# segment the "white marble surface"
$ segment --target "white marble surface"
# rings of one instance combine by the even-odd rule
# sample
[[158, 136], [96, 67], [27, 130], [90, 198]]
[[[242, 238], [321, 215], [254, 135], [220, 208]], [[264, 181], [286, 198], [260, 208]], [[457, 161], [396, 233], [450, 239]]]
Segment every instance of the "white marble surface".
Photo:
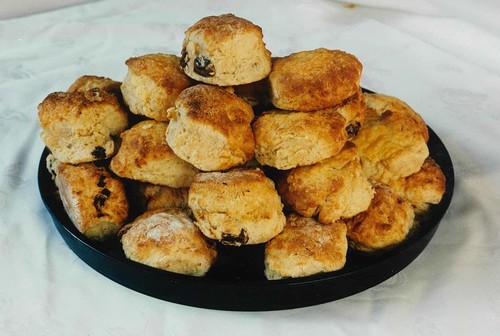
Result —
[[[316, 0], [271, 1], [190, 1], [110, 0], [90, 3], [18, 18], [0, 19], [0, 335], [231, 335], [423, 335], [496, 335], [500, 329], [500, 191], [500, 120], [500, 26], [497, 21], [500, 5], [496, 0], [419, 1], [361, 0], [354, 6], [338, 1]], [[36, 106], [50, 92], [64, 90], [81, 74], [95, 74], [122, 80], [126, 72], [124, 62], [128, 57], [153, 52], [179, 53], [185, 29], [202, 16], [232, 12], [251, 20], [263, 27], [265, 42], [274, 55], [284, 55], [294, 51], [323, 47], [346, 50], [357, 55], [364, 65], [362, 84], [367, 88], [402, 98], [415, 108], [438, 134], [448, 148], [455, 166], [456, 186], [453, 201], [435, 236], [424, 252], [404, 270], [378, 286], [345, 299], [312, 307], [282, 311], [246, 313], [205, 310], [174, 304], [149, 297], [125, 288], [98, 274], [73, 254], [56, 231], [38, 193], [36, 170], [44, 146], [39, 137]]]

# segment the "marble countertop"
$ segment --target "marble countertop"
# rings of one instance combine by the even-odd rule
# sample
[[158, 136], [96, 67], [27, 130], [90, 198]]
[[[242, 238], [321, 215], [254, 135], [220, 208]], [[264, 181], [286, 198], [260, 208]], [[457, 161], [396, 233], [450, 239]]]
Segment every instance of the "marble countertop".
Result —
[[[0, 335], [215, 335], [305, 335], [495, 335], [500, 329], [500, 191], [500, 90], [500, 24], [497, 19], [500, 5], [496, 0], [420, 1], [361, 0], [357, 1], [307, 0], [197, 1], [106, 0], [47, 10], [26, 10], [15, 15], [0, 15], [0, 193]], [[402, 271], [377, 286], [344, 299], [310, 307], [268, 312], [233, 312], [194, 308], [153, 298], [123, 287], [94, 271], [71, 251], [56, 230], [40, 198], [37, 183], [37, 168], [44, 145], [39, 136], [37, 105], [51, 92], [65, 90], [79, 75], [92, 74], [122, 80], [126, 73], [125, 59], [152, 52], [179, 53], [186, 28], [204, 16], [229, 12], [247, 18], [262, 27], [267, 48], [276, 56], [319, 47], [345, 50], [356, 55], [363, 64], [362, 86], [372, 90], [401, 98], [418, 111], [446, 145], [455, 166], [456, 183], [453, 200], [434, 237], [420, 256]]]

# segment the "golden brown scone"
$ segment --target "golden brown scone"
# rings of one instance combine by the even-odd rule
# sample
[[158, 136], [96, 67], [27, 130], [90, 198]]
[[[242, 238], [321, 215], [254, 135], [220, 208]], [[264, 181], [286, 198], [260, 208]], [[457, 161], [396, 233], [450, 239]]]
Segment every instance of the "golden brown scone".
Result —
[[[408, 176], [418, 171], [429, 154], [429, 152], [421, 124], [416, 122], [415, 113], [409, 113], [407, 109], [398, 109], [396, 105], [392, 105], [391, 110], [375, 110], [368, 107], [365, 118], [365, 123], [356, 136], [352, 140], [358, 147], [362, 165], [365, 172], [368, 177], [385, 183], [390, 180]], [[372, 99], [367, 98], [367, 104]], [[364, 95], [368, 97], [372, 95]]]
[[163, 186], [146, 183], [141, 186], [142, 194], [145, 200], [146, 208], [147, 210], [151, 210], [164, 208], [188, 208], [188, 194], [189, 188], [174, 188], [166, 186]]
[[224, 89], [213, 86], [199, 84], [183, 91], [176, 100], [175, 108], [169, 110], [171, 118], [167, 131], [167, 141], [176, 155], [203, 171], [209, 171], [226, 170], [232, 167], [244, 164], [254, 157], [255, 142], [250, 123], [254, 116], [251, 106], [242, 99]]
[[408, 117], [408, 123], [412, 123], [411, 128], [419, 131], [427, 143], [429, 136], [428, 129], [422, 117], [413, 109], [409, 105], [398, 98], [382, 94], [366, 93], [364, 97], [366, 108], [371, 110], [380, 116], [387, 111], [392, 111], [398, 113], [403, 114]]
[[217, 252], [213, 244], [207, 241], [200, 231], [193, 223], [185, 209], [170, 208], [172, 209], [160, 209], [148, 211], [137, 218], [123, 229], [121, 240], [123, 249], [127, 258], [140, 263], [153, 267], [177, 273], [196, 276], [204, 276], [209, 270], [216, 258]]
[[84, 92], [57, 92], [49, 94], [38, 106], [38, 113], [39, 123], [42, 130], [41, 137], [56, 159], [62, 162], [75, 164], [85, 162], [89, 162], [107, 158], [115, 153], [115, 140], [121, 132], [128, 127], [128, 117], [115, 96], [105, 91], [95, 88]]
[[229, 14], [217, 16], [210, 16], [203, 18], [197, 22], [186, 31], [182, 47], [181, 65], [187, 75], [200, 82], [222, 86], [239, 85], [258, 81], [266, 77], [271, 69], [271, 53], [267, 50], [263, 41], [262, 29], [258, 26], [245, 19]]
[[97, 88], [121, 97], [121, 92], [120, 90], [121, 82], [116, 81], [106, 77], [90, 75], [85, 75], [76, 79], [70, 86], [66, 92], [84, 92], [92, 89]]
[[192, 81], [183, 72], [180, 68], [180, 59], [177, 55], [163, 54], [159, 53], [157, 54], [149, 54], [137, 57], [129, 58], [126, 62], [128, 69], [127, 74], [121, 86], [121, 90], [123, 95], [124, 100], [132, 113], [160, 121], [168, 121], [167, 109], [174, 106], [175, 98], [186, 88], [192, 85]]
[[416, 211], [422, 212], [426, 210], [429, 204], [438, 204], [441, 200], [445, 192], [446, 184], [446, 177], [437, 163], [429, 156], [424, 162], [420, 170], [416, 173], [404, 178], [388, 181], [388, 183], [393, 189], [401, 194], [412, 203]]
[[55, 183], [58, 188], [62, 203], [69, 217], [77, 229], [87, 237], [91, 239], [99, 240], [103, 240], [111, 236], [116, 235], [125, 222], [128, 215], [128, 201], [125, 193], [125, 189], [121, 181], [111, 176], [109, 172], [103, 167], [98, 167], [92, 163], [84, 163], [77, 165], [60, 163], [55, 166], [56, 174]]
[[355, 56], [340, 50], [330, 50], [323, 48], [298, 52], [275, 60], [269, 77], [272, 103], [276, 108], [295, 111], [313, 111], [335, 106], [339, 104], [356, 93], [361, 88], [359, 84], [363, 66]]
[[366, 112], [366, 107], [364, 97], [364, 95], [360, 89], [359, 91], [352, 96], [345, 100], [341, 103], [333, 108], [335, 111], [344, 117], [346, 126], [345, 128], [349, 139], [350, 139], [357, 135], [359, 129], [363, 126], [365, 118]]
[[292, 214], [287, 217], [287, 222], [285, 227], [281, 233], [267, 243], [265, 247], [265, 275], [269, 280], [273, 280], [292, 277], [293, 278], [302, 277], [319, 273], [335, 271], [343, 268], [346, 262], [347, 249], [348, 245], [346, 235], [346, 226], [343, 220], [328, 224], [322, 224], [311, 218], [307, 218]]
[[284, 203], [300, 214], [306, 217], [318, 216], [318, 220], [323, 223], [331, 223], [343, 218], [349, 218], [367, 209], [373, 196], [373, 191], [371, 185], [362, 170], [356, 147], [353, 143], [348, 142], [343, 150], [335, 156], [310, 166], [298, 167], [285, 172], [278, 178], [277, 187]]
[[279, 110], [268, 111], [261, 115], [253, 125], [253, 129], [256, 143], [255, 156], [260, 164], [274, 167], [283, 170], [312, 164], [336, 155], [344, 146], [347, 140], [347, 134], [345, 128], [345, 119], [331, 108], [313, 112], [294, 112]]
[[406, 238], [413, 226], [415, 215], [411, 203], [398, 193], [385, 184], [376, 184], [374, 186], [375, 194], [368, 209], [352, 218], [347, 220], [347, 236], [352, 247], [361, 251], [371, 252], [393, 246], [402, 242]]
[[112, 159], [110, 164], [110, 168], [117, 176], [154, 184], [163, 185], [176, 188], [189, 186], [193, 180], [198, 171], [196, 168], [189, 163], [176, 156], [166, 142], [165, 133], [167, 129], [167, 123], [150, 120], [146, 120], [135, 125], [121, 134], [122, 143], [117, 153]]
[[257, 244], [265, 242], [277, 235], [283, 228], [285, 224], [285, 217], [282, 211], [282, 203], [274, 187], [274, 183], [259, 170], [251, 169], [234, 169], [227, 172], [221, 172], [201, 173], [197, 175], [189, 190], [188, 203], [196, 219], [195, 223], [201, 230], [205, 236], [228, 245], [234, 245]]

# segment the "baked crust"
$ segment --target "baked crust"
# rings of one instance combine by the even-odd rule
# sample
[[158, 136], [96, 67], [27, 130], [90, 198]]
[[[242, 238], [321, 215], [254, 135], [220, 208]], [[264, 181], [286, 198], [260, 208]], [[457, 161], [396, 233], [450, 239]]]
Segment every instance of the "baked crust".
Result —
[[100, 89], [94, 88], [83, 92], [57, 92], [49, 94], [38, 106], [38, 114], [39, 124], [42, 130], [41, 138], [57, 160], [66, 163], [78, 164], [84, 162], [90, 162], [107, 158], [115, 153], [115, 140], [121, 132], [128, 127], [128, 119], [127, 114], [122, 108], [116, 96]]
[[331, 109], [312, 112], [293, 112], [278, 110], [268, 111], [261, 115], [253, 125], [253, 129], [256, 143], [255, 156], [260, 164], [267, 165], [283, 170], [313, 164], [336, 155], [344, 146], [347, 140], [347, 133], [345, 129], [345, 119], [338, 113]]
[[69, 217], [77, 229], [82, 233], [89, 238], [97, 240], [103, 240], [111, 236], [115, 236], [127, 219], [129, 206], [124, 187], [121, 181], [111, 176], [109, 172], [103, 167], [98, 167], [92, 163], [84, 163], [77, 165], [59, 163], [53, 166], [56, 172], [55, 183], [58, 188], [62, 203]]
[[183, 91], [176, 100], [175, 108], [168, 110], [171, 118], [166, 134], [168, 143], [176, 155], [201, 170], [208, 171], [226, 170], [232, 167], [242, 165], [254, 157], [255, 142], [250, 123], [254, 116], [252, 107], [242, 99], [224, 89], [213, 86], [198, 84]]
[[335, 271], [343, 268], [346, 262], [347, 249], [348, 245], [346, 235], [346, 226], [343, 221], [339, 221], [329, 224], [322, 224], [311, 218], [302, 217], [296, 214], [287, 215], [287, 222], [282, 232], [270, 241], [266, 243], [264, 263], [265, 265], [265, 274], [268, 280], [273, 280], [292, 277], [293, 278], [302, 277], [319, 273]]
[[338, 105], [357, 92], [360, 88], [359, 84], [363, 66], [355, 56], [340, 50], [331, 50], [323, 48], [318, 49], [298, 52], [275, 60], [269, 77], [272, 103], [275, 107], [286, 110], [299, 111], [314, 111]]
[[148, 211], [137, 218], [123, 229], [121, 239], [123, 249], [127, 258], [137, 262], [168, 271], [183, 274], [197, 276], [205, 276], [218, 255], [214, 245], [206, 240], [199, 230], [193, 223], [185, 209], [170, 208], [172, 209], [160, 209]]
[[285, 224], [285, 217], [282, 211], [283, 206], [272, 181], [264, 175], [263, 171], [252, 169], [234, 169], [227, 172], [219, 172], [201, 173], [197, 175], [189, 190], [188, 203], [196, 219], [195, 223], [205, 236], [228, 245], [240, 245], [264, 243], [278, 234], [283, 228]]
[[189, 187], [198, 171], [194, 166], [175, 155], [171, 148], [168, 145], [165, 136], [167, 128], [167, 123], [150, 120], [146, 120], [135, 125], [121, 134], [121, 145], [117, 153], [112, 159], [110, 163], [110, 169], [118, 176], [149, 183], [167, 186], [175, 188], [184, 187]]

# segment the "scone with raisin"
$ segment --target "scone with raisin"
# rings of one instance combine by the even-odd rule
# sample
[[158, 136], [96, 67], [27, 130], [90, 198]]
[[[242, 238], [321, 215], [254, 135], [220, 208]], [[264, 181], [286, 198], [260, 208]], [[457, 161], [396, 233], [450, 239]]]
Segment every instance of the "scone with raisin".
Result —
[[210, 16], [203, 18], [187, 29], [182, 46], [181, 66], [189, 77], [204, 83], [222, 86], [239, 85], [258, 81], [268, 76], [271, 69], [271, 53], [266, 49], [261, 28], [249, 21], [231, 14], [226, 14], [218, 16]]
[[129, 58], [126, 62], [128, 69], [126, 76], [121, 86], [124, 101], [132, 113], [160, 121], [168, 121], [167, 109], [173, 106], [176, 98], [184, 89], [192, 85], [190, 78], [184, 74], [180, 67], [180, 58], [176, 55], [157, 53], [159, 54], [148, 54], [137, 57]]
[[346, 262], [346, 258], [348, 245], [346, 235], [346, 225], [342, 220], [327, 224], [322, 224], [311, 218], [302, 217], [296, 214], [288, 214], [286, 224], [282, 232], [271, 240], [266, 243], [264, 260], [265, 270], [265, 276], [270, 280], [275, 280], [285, 278], [294, 278], [307, 276], [325, 272], [335, 271], [343, 268]]
[[331, 109], [310, 112], [295, 112], [279, 110], [268, 111], [262, 114], [253, 125], [253, 129], [256, 143], [255, 156], [260, 164], [270, 166], [283, 170], [313, 164], [336, 155], [344, 146], [347, 140], [347, 133], [345, 129], [345, 119], [338, 113]]
[[302, 51], [274, 60], [269, 78], [272, 104], [279, 109], [298, 111], [313, 111], [335, 106], [339, 104], [356, 93], [360, 87], [360, 79], [362, 71], [362, 65], [355, 56], [343, 51], [321, 48], [313, 50]]
[[121, 106], [116, 96], [112, 94], [97, 88], [93, 88], [84, 92], [57, 92], [49, 94], [38, 106], [38, 112], [39, 124], [42, 130], [41, 137], [43, 141], [58, 161], [75, 164], [85, 162], [90, 162], [111, 157], [115, 152], [115, 141], [121, 132], [128, 128], [128, 116]]
[[126, 257], [134, 261], [153, 267], [177, 273], [201, 277], [207, 273], [217, 257], [217, 252], [214, 245], [205, 238], [200, 231], [193, 223], [186, 210], [173, 208], [171, 209], [160, 209], [148, 211], [138, 217], [134, 221], [123, 228], [121, 239], [123, 249]]
[[356, 136], [359, 130], [363, 125], [365, 120], [366, 110], [364, 95], [360, 89], [359, 91], [352, 96], [345, 100], [341, 103], [333, 108], [336, 112], [343, 116], [345, 120], [345, 129], [349, 139], [351, 139]]
[[226, 170], [232, 167], [243, 165], [254, 157], [255, 141], [250, 123], [254, 116], [252, 107], [242, 99], [224, 89], [209, 85], [199, 84], [182, 91], [175, 103], [175, 108], [169, 109], [170, 120], [166, 134], [168, 144], [176, 155], [203, 171], [211, 171]]
[[428, 133], [425, 125], [418, 114], [408, 108], [406, 104], [399, 102], [388, 105], [382, 104], [373, 104], [373, 100], [386, 101], [385, 97], [366, 93], [365, 97], [367, 108], [364, 125], [352, 140], [358, 147], [363, 169], [368, 177], [385, 183], [390, 180], [408, 176], [419, 171], [424, 161], [429, 155], [427, 144]]
[[111, 159], [110, 168], [116, 175], [129, 179], [177, 188], [182, 187], [187, 187], [190, 185], [198, 171], [194, 166], [178, 157], [174, 153], [167, 143], [165, 136], [167, 128], [167, 123], [151, 120], [146, 120], [135, 125], [121, 134], [121, 145], [116, 155]]
[[121, 97], [120, 87], [122, 83], [106, 77], [91, 75], [85, 75], [77, 78], [70, 86], [66, 92], [81, 92], [83, 93], [92, 89], [97, 88], [115, 95], [118, 97]]
[[124, 224], [128, 216], [128, 202], [123, 184], [120, 180], [114, 177], [103, 167], [98, 167], [92, 163], [84, 163], [76, 165], [60, 163], [50, 165], [56, 173], [55, 183], [58, 188], [63, 206], [71, 220], [77, 229], [87, 237], [96, 240], [103, 240], [117, 234]]
[[283, 206], [272, 181], [264, 175], [263, 171], [256, 169], [234, 169], [227, 172], [215, 172], [199, 173], [189, 190], [188, 203], [196, 219], [195, 223], [206, 236], [227, 245], [239, 245], [264, 243], [278, 234], [283, 228], [285, 224], [285, 216], [282, 210]]
[[323, 223], [331, 223], [341, 219], [351, 217], [367, 209], [373, 196], [373, 190], [370, 183], [362, 170], [356, 146], [349, 141], [339, 154], [310, 166], [298, 167], [282, 173], [278, 179], [277, 186], [284, 203], [296, 212], [306, 217], [317, 216], [319, 221]]
[[404, 241], [413, 227], [415, 214], [411, 203], [401, 195], [385, 184], [375, 183], [374, 186], [375, 194], [367, 210], [347, 220], [347, 235], [350, 245], [357, 250], [368, 252], [372, 252], [394, 246]]

